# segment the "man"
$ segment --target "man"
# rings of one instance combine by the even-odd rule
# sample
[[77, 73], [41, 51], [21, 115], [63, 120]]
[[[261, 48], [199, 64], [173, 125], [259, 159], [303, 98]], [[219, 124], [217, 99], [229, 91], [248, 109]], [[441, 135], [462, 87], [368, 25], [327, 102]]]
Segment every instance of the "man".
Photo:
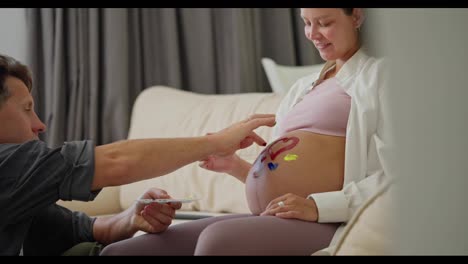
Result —
[[[57, 149], [49, 149], [44, 142], [38, 140], [38, 134], [47, 130], [34, 111], [34, 103], [31, 95], [32, 83], [30, 71], [27, 67], [11, 57], [0, 55], [0, 147], [0, 207], [2, 217], [0, 219], [0, 255], [35, 254], [61, 254], [66, 250], [80, 243], [97, 241], [103, 245], [131, 237], [139, 230], [152, 233], [164, 231], [171, 222], [180, 203], [160, 205], [156, 203], [146, 206], [137, 203], [125, 211], [115, 216], [91, 218], [83, 213], [71, 211], [55, 204], [58, 199], [92, 201], [103, 187], [121, 185], [163, 175], [175, 170], [189, 163], [204, 159], [210, 154], [229, 155], [254, 143], [265, 145], [267, 143], [252, 131], [262, 125], [273, 126], [275, 122], [273, 115], [255, 115], [244, 121], [235, 124], [217, 133], [200, 137], [186, 138], [127, 140], [95, 147], [91, 140], [67, 142]], [[141, 198], [166, 198], [170, 197], [165, 191], [154, 188], [143, 194]]]

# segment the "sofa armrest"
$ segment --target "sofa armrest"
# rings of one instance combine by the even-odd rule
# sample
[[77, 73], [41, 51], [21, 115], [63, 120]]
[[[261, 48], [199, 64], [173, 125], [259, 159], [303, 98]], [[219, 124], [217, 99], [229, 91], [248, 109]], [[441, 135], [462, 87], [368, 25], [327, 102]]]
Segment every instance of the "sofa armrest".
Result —
[[89, 202], [75, 201], [58, 201], [57, 204], [65, 207], [73, 211], [80, 211], [85, 213], [91, 216], [114, 214], [118, 213], [122, 211], [120, 204], [120, 187], [108, 187], [101, 190], [101, 191], [94, 201]]

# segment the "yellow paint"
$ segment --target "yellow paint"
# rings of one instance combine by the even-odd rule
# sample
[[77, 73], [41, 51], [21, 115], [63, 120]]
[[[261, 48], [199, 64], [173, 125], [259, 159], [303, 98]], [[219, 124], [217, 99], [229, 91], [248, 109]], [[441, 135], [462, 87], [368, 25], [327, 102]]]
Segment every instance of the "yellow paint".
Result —
[[284, 158], [285, 161], [289, 161], [296, 160], [298, 157], [298, 155], [294, 154], [287, 154]]

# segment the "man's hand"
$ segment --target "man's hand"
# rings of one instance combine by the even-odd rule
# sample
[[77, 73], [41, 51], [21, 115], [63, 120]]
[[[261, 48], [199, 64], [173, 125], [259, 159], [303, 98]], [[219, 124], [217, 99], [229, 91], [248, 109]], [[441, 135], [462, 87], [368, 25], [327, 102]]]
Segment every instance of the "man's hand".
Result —
[[234, 124], [220, 131], [208, 136], [212, 137], [217, 147], [217, 152], [212, 154], [220, 156], [228, 156], [234, 154], [237, 150], [249, 147], [255, 142], [257, 145], [266, 146], [266, 141], [252, 131], [261, 126], [268, 126], [273, 127], [276, 123], [274, 114], [256, 114], [251, 116], [247, 119]]
[[[104, 217], [98, 217], [94, 223], [93, 228], [93, 235], [95, 240], [103, 244], [108, 244], [132, 237], [139, 230], [150, 233], [164, 232], [171, 223], [175, 215], [175, 210], [180, 209], [181, 203], [160, 204], [156, 203], [146, 205], [136, 202], [130, 208], [116, 215]], [[166, 199], [171, 197], [163, 190], [155, 188], [151, 188], [144, 193], [140, 198], [147, 199]]]
[[[156, 233], [160, 232], [165, 231], [172, 222], [172, 221], [175, 216], [175, 210], [180, 209], [181, 207], [181, 203], [170, 203], [166, 204], [152, 203], [147, 205], [140, 203], [136, 202], [134, 205], [133, 213], [130, 224], [136, 230], [143, 231], [149, 233]], [[139, 199], [167, 199], [171, 198], [166, 191], [159, 189], [155, 188], [151, 188], [142, 195]]]
[[282, 218], [290, 218], [303, 220], [308, 221], [317, 222], [318, 218], [318, 211], [314, 200], [308, 199], [290, 193], [274, 199], [270, 202], [265, 210], [261, 215], [271, 215], [276, 216]]

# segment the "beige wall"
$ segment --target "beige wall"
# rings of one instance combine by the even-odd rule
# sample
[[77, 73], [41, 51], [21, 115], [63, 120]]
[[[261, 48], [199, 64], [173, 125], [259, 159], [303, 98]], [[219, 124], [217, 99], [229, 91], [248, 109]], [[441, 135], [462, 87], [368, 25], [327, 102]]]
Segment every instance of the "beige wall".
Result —
[[397, 139], [394, 143], [396, 152], [393, 168], [400, 180], [399, 207], [395, 214], [398, 226], [395, 248], [397, 254], [468, 254], [468, 172], [468, 67], [468, 9], [370, 9], [369, 21], [374, 22], [370, 29], [374, 45], [383, 54], [387, 55], [392, 61], [392, 78], [388, 100], [394, 125], [392, 131]]

